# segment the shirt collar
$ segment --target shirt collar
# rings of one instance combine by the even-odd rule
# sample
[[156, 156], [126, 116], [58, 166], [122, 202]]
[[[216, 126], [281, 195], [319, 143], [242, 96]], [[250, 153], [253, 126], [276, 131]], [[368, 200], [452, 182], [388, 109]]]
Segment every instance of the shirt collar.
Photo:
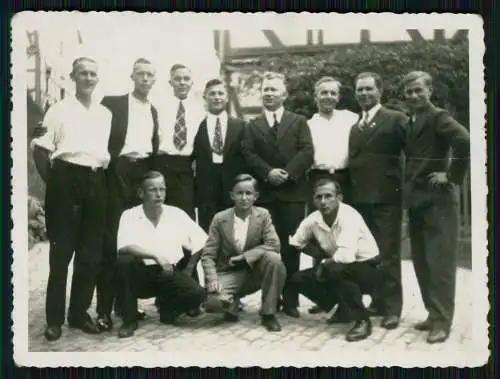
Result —
[[219, 118], [220, 121], [222, 125], [225, 125], [227, 122], [228, 116], [226, 111], [224, 111], [217, 115], [215, 115], [208, 112], [207, 113], [207, 120], [215, 124], [217, 118]]
[[138, 99], [134, 96], [132, 92], [130, 92], [129, 95], [129, 102], [134, 102], [135, 104], [144, 105], [150, 105], [150, 101], [148, 97], [145, 102], [142, 101]]
[[284, 107], [282, 105], [281, 107], [274, 111], [271, 111], [264, 108], [264, 113], [267, 119], [269, 120], [273, 120], [273, 124], [274, 122], [274, 116], [276, 113], [276, 117], [279, 124], [280, 123], [282, 119], [284, 111]]
[[321, 115], [319, 112], [314, 114], [311, 119], [311, 121], [324, 121], [328, 122], [332, 120], [336, 117], [338, 111], [334, 109], [332, 113], [332, 114], [331, 118], [327, 118]]
[[337, 215], [331, 227], [326, 224], [320, 211], [318, 210], [316, 211], [311, 214], [312, 221], [320, 227], [326, 230], [330, 230], [337, 226], [341, 217], [341, 213], [343, 213], [343, 203], [339, 202]]
[[[371, 121], [375, 115], [380, 109], [383, 106], [379, 103], [378, 103], [369, 110], [367, 111], [368, 115], [368, 121]], [[366, 111], [364, 111], [363, 116]]]

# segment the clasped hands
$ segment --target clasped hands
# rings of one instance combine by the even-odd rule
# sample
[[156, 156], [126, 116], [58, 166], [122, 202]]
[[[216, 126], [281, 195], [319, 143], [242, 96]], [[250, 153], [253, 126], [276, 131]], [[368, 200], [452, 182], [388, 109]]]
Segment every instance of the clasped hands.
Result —
[[272, 185], [276, 186], [280, 185], [286, 181], [288, 180], [289, 176], [288, 172], [286, 170], [279, 168], [272, 168], [268, 175], [268, 180]]

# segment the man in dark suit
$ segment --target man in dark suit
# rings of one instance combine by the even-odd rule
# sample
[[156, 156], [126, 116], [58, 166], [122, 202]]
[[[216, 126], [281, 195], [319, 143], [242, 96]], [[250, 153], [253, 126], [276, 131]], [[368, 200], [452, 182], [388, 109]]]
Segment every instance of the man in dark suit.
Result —
[[[456, 188], [462, 182], [469, 163], [470, 148], [468, 131], [445, 110], [435, 107], [430, 100], [432, 93], [432, 78], [427, 72], [416, 71], [410, 73], [403, 78], [404, 95], [411, 112], [407, 150], [407, 161], [405, 175], [405, 204], [409, 209], [409, 223], [412, 257], [424, 304], [429, 313], [427, 320], [416, 325], [416, 329], [429, 332], [427, 343], [443, 343], [448, 338], [454, 313], [457, 252], [458, 222]], [[450, 148], [453, 152], [451, 161], [449, 156]]]
[[110, 316], [115, 296], [115, 269], [117, 253], [116, 241], [120, 217], [123, 211], [141, 203], [137, 192], [142, 176], [151, 169], [152, 157], [158, 151], [158, 117], [156, 109], [148, 100], [149, 93], [156, 80], [156, 69], [148, 59], [140, 58], [135, 61], [131, 77], [135, 87], [131, 93], [118, 96], [107, 96], [102, 99], [102, 104], [112, 112], [111, 132], [108, 147], [111, 157], [110, 167], [106, 170], [108, 186], [106, 232], [102, 263], [97, 282], [97, 326], [104, 331], [111, 330], [113, 325]]
[[228, 116], [226, 109], [228, 98], [227, 91], [223, 82], [219, 79], [214, 79], [207, 82], [204, 93], [208, 114], [199, 127], [194, 143], [193, 156], [195, 160], [195, 199], [198, 209], [198, 220], [201, 227], [207, 232], [213, 217], [217, 213], [231, 206], [230, 192], [234, 178], [238, 175], [246, 171], [244, 158], [241, 152], [241, 142], [243, 138], [245, 125], [242, 121]]
[[381, 105], [382, 83], [380, 76], [374, 73], [360, 73], [356, 79], [355, 95], [362, 110], [360, 120], [352, 127], [349, 140], [349, 159], [352, 193], [352, 204], [361, 214], [374, 236], [380, 251], [380, 267], [381, 281], [373, 297], [372, 306], [378, 313], [383, 315], [382, 326], [391, 330], [398, 327], [402, 308], [401, 259], [400, 251], [402, 210], [401, 206], [402, 152], [405, 144], [407, 120], [403, 113], [387, 109]]
[[[285, 76], [275, 73], [266, 73], [263, 78], [262, 87], [262, 95], [264, 112], [247, 125], [242, 148], [248, 165], [254, 174], [260, 181], [260, 204], [269, 210], [281, 242], [281, 255], [289, 277], [299, 270], [300, 262], [300, 257], [296, 250], [289, 245], [288, 237], [294, 234], [305, 213], [305, 204], [308, 194], [308, 190], [305, 173], [312, 165], [314, 152], [311, 134], [305, 117], [284, 110], [283, 104], [287, 96]], [[283, 309], [285, 313], [293, 317], [300, 317], [298, 310], [298, 292], [285, 284], [283, 295]]]

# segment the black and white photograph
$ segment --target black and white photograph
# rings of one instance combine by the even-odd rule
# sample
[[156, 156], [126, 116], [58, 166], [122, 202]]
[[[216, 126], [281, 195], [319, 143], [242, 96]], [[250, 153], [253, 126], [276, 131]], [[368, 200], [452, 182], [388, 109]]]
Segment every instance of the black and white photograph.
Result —
[[403, 367], [475, 367], [485, 364], [490, 357], [488, 333], [487, 200], [483, 22], [479, 16], [468, 14], [243, 13], [21, 12], [12, 18], [12, 196], [13, 306], [12, 319], [14, 360], [18, 366], [149, 367], [188, 366]]

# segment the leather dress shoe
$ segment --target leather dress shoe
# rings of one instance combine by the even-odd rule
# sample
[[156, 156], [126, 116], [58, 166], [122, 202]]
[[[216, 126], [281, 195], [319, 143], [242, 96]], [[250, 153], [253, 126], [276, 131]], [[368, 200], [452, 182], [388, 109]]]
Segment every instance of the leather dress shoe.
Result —
[[448, 339], [450, 331], [449, 328], [442, 326], [433, 326], [430, 331], [427, 339], [427, 343], [431, 344], [444, 342]]
[[291, 317], [298, 318], [300, 318], [300, 314], [297, 308], [298, 307], [284, 307], [283, 310], [284, 313]]
[[80, 320], [68, 320], [68, 324], [70, 328], [74, 328], [79, 329], [88, 334], [99, 334], [101, 331], [88, 315], [87, 316], [83, 318]]
[[[145, 311], [138, 309], [137, 314], [137, 321], [141, 321], [145, 319], [146, 315]], [[115, 307], [115, 308], [114, 312], [117, 317], [122, 317], [122, 314], [120, 309]]]
[[268, 331], [275, 332], [281, 331], [281, 326], [278, 321], [274, 315], [263, 315], [261, 318], [261, 322], [262, 324]]
[[174, 325], [174, 326], [178, 324], [180, 314], [176, 313], [168, 312], [170, 313], [160, 313], [160, 322], [163, 324], [170, 325]]
[[197, 317], [201, 314], [201, 310], [198, 308], [195, 308], [188, 310], [186, 313], [187, 316], [192, 317], [192, 318]]
[[136, 330], [137, 330], [138, 326], [137, 322], [131, 322], [133, 323], [122, 324], [118, 332], [118, 337], [121, 338], [127, 338], [132, 336]]
[[55, 325], [50, 325], [46, 327], [44, 334], [45, 338], [49, 341], [54, 341], [60, 338], [62, 333], [61, 326]]
[[386, 329], [395, 329], [399, 326], [400, 318], [396, 315], [390, 315], [384, 317], [381, 323], [381, 326]]
[[433, 325], [432, 321], [429, 318], [424, 321], [416, 324], [414, 326], [415, 329], [419, 331], [429, 331], [431, 330]]
[[113, 328], [113, 323], [109, 315], [102, 315], [104, 316], [99, 316], [96, 320], [96, 324], [97, 328], [101, 331], [111, 331]]
[[372, 330], [372, 326], [370, 320], [360, 320], [356, 321], [352, 328], [347, 332], [346, 336], [346, 340], [350, 342], [360, 341], [366, 338], [371, 335]]
[[239, 320], [239, 316], [236, 314], [229, 312], [224, 312], [224, 320], [228, 322], [238, 322]]
[[331, 317], [326, 320], [326, 323], [330, 325], [334, 324], [347, 323], [348, 323], [353, 320], [343, 312], [338, 310], [331, 316]]

